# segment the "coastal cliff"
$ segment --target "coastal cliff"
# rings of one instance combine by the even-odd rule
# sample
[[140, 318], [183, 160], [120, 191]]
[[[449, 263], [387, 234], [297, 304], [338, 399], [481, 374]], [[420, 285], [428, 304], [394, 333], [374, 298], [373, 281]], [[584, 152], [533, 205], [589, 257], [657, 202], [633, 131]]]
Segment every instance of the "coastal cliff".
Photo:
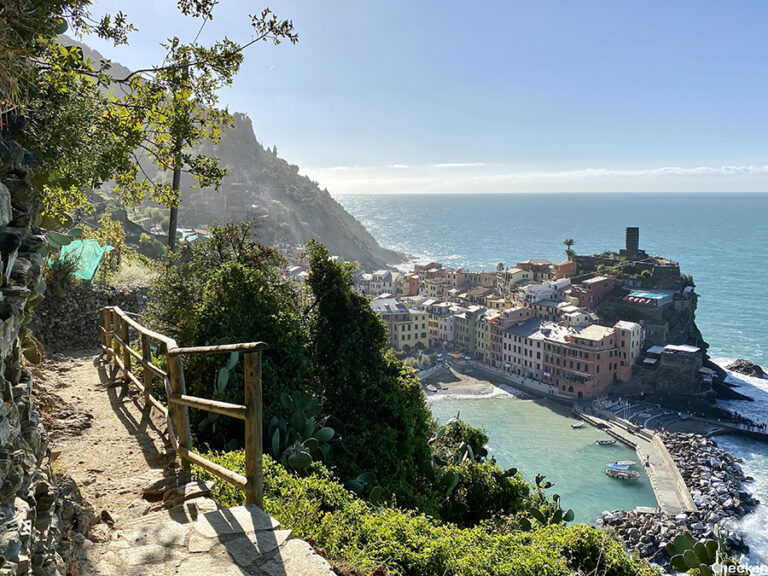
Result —
[[235, 113], [233, 126], [223, 131], [221, 140], [217, 145], [205, 144], [205, 151], [219, 158], [228, 173], [219, 191], [208, 189], [192, 190], [192, 180], [182, 179], [184, 194], [180, 210], [180, 221], [186, 226], [199, 226], [248, 219], [259, 223], [259, 236], [263, 242], [301, 244], [313, 238], [323, 243], [331, 253], [344, 259], [358, 261], [366, 270], [405, 262], [405, 255], [381, 247], [371, 234], [332, 197], [329, 192], [307, 177], [299, 174], [299, 168], [278, 156], [276, 148], [265, 148], [256, 138], [251, 119], [245, 114]]
[[[275, 147], [266, 147], [257, 140], [251, 119], [245, 113], [234, 113], [232, 126], [223, 129], [219, 144], [207, 142], [199, 146], [203, 152], [218, 158], [227, 173], [219, 189], [199, 188], [189, 175], [182, 175], [182, 202], [179, 208], [179, 226], [194, 228], [247, 220], [257, 223], [259, 239], [266, 244], [279, 243], [302, 244], [314, 238], [324, 244], [332, 254], [349, 261], [356, 261], [369, 270], [400, 264], [407, 260], [407, 255], [381, 247], [374, 237], [325, 190], [308, 177], [299, 173], [299, 167], [280, 157]], [[81, 47], [85, 56], [95, 63], [105, 57], [90, 47], [65, 36], [59, 36], [67, 44]], [[110, 72], [116, 77], [126, 77], [131, 71], [117, 62], [111, 62]], [[160, 175], [150, 162], [142, 162], [145, 173], [162, 181], [168, 175]], [[98, 213], [103, 210], [103, 199], [94, 198]], [[111, 198], [110, 190], [104, 189], [101, 193]]]

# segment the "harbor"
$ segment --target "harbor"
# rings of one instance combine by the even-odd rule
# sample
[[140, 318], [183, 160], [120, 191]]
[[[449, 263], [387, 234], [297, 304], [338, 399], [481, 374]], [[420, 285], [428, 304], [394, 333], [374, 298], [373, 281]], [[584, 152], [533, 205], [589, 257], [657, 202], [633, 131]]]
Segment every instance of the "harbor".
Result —
[[[643, 557], [663, 564], [663, 546], [679, 533], [686, 530], [701, 538], [713, 538], [716, 524], [733, 550], [742, 553], [747, 551], [743, 535], [732, 522], [753, 511], [759, 502], [743, 488], [749, 481], [734, 458], [705, 436], [689, 432], [654, 431], [592, 405], [574, 405], [559, 398], [543, 395], [530, 386], [512, 387], [509, 380], [472, 367], [468, 363], [457, 370], [452, 367], [432, 374], [425, 384], [435, 417], [442, 420], [458, 415], [470, 424], [483, 427], [490, 438], [490, 452], [501, 465], [544, 474], [556, 484], [553, 489], [576, 514], [576, 521], [611, 526], [630, 549], [637, 549]], [[709, 432], [718, 432], [717, 428], [706, 422], [693, 421], [693, 426], [706, 425]], [[690, 424], [678, 417], [676, 423]], [[625, 475], [618, 471], [638, 473]]]
[[[522, 471], [527, 481], [533, 481], [535, 474], [545, 474], [554, 485], [547, 493], [561, 495], [564, 507], [574, 509], [577, 522], [594, 523], [605, 510], [642, 508], [655, 509], [657, 504], [653, 488], [634, 450], [618, 442], [614, 445], [600, 446], [596, 441], [612, 437], [588, 424], [580, 429], [572, 429], [571, 425], [580, 421], [570, 412], [570, 407], [548, 399], [535, 398], [503, 384], [494, 387], [482, 374], [447, 374], [438, 380], [430, 378], [430, 383], [443, 384], [447, 389], [431, 395], [431, 411], [438, 420], [445, 421], [459, 414], [460, 418], [473, 426], [484, 427], [489, 437], [489, 452], [502, 467], [514, 467]], [[605, 476], [607, 464], [623, 460], [637, 461], [641, 476], [635, 481], [625, 481]]]

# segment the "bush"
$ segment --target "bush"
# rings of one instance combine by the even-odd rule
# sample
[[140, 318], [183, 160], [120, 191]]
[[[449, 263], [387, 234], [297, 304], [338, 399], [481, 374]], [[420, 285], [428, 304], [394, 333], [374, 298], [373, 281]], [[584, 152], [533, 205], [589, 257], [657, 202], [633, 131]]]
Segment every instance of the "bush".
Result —
[[[658, 574], [645, 563], [628, 557], [620, 543], [610, 538], [606, 532], [584, 525], [569, 527], [558, 525], [541, 527], [532, 531], [503, 534], [489, 532], [483, 528], [460, 528], [412, 511], [389, 507], [374, 507], [345, 490], [322, 466], [316, 465], [313, 475], [298, 479], [266, 456], [264, 462], [265, 488], [264, 509], [298, 537], [311, 541], [334, 563], [354, 569], [364, 576], [386, 573], [395, 576], [439, 575], [444, 576], [569, 576], [577, 572], [605, 576], [649, 576]], [[215, 477], [215, 498], [227, 505], [238, 505], [244, 502], [242, 493]], [[218, 463], [242, 472], [244, 468], [244, 452], [206, 455]], [[200, 479], [211, 479], [210, 474], [198, 469]]]
[[165, 252], [165, 246], [158, 240], [145, 233], [142, 233], [139, 238], [138, 250], [140, 254], [155, 260], [162, 258]]
[[56, 297], [61, 296], [71, 291], [80, 281], [75, 275], [78, 269], [79, 263], [78, 259], [69, 255], [65, 257], [59, 257], [51, 261], [44, 272], [43, 277], [49, 297]]

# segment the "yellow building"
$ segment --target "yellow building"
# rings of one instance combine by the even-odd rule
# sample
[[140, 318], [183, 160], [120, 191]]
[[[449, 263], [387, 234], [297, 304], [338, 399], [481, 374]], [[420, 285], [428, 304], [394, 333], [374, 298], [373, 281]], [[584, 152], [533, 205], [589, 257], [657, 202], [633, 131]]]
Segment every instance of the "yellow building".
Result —
[[477, 359], [490, 364], [491, 356], [491, 319], [495, 318], [499, 316], [498, 312], [488, 310], [483, 315], [478, 317], [476, 325], [476, 351], [475, 355]]
[[407, 319], [394, 323], [394, 342], [396, 350], [400, 351], [405, 350], [420, 349], [429, 348], [428, 313], [422, 310], [408, 309]]

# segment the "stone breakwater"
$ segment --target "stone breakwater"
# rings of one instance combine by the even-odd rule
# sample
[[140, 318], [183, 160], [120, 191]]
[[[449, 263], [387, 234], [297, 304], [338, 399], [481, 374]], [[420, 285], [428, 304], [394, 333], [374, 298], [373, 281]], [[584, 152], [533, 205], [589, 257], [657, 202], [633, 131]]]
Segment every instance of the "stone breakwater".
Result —
[[753, 511], [759, 502], [744, 489], [743, 484], [748, 481], [734, 457], [718, 447], [715, 441], [696, 434], [680, 434], [664, 433], [661, 438], [677, 465], [683, 479], [696, 505], [698, 512], [673, 515], [661, 512], [619, 511], [606, 512], [597, 520], [598, 525], [612, 529], [624, 542], [628, 549], [637, 550], [642, 557], [663, 566], [669, 561], [663, 547], [679, 534], [688, 531], [697, 539], [715, 539], [714, 527], [718, 526], [721, 535], [725, 540], [731, 553], [744, 552], [748, 550], [740, 533], [730, 528], [728, 520], [741, 517]]

